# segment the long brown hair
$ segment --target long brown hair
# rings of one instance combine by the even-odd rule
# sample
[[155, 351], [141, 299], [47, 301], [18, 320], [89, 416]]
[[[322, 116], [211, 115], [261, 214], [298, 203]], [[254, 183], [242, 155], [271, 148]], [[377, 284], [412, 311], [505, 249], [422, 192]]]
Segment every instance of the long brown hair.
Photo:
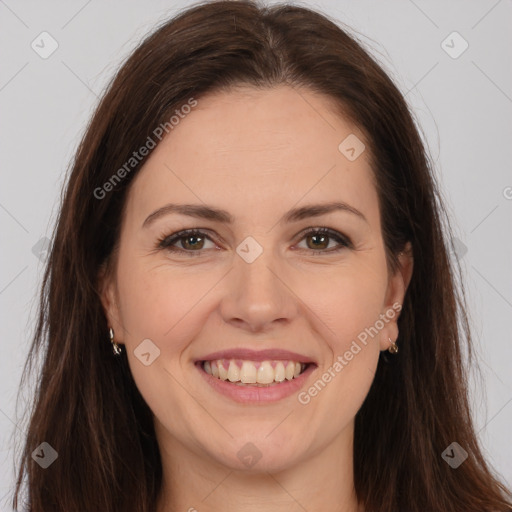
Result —
[[[192, 97], [199, 102], [202, 95], [243, 84], [263, 89], [283, 84], [308, 88], [332, 99], [337, 112], [356, 123], [367, 137], [378, 191], [383, 234], [390, 271], [397, 269], [397, 254], [410, 241], [414, 256], [414, 270], [398, 323], [400, 352], [389, 361], [381, 360], [368, 395], [356, 417], [354, 448], [355, 489], [367, 512], [493, 512], [511, 510], [511, 494], [489, 469], [479, 447], [469, 408], [465, 356], [472, 362], [470, 327], [465, 311], [464, 288], [457, 286], [454, 265], [449, 256], [450, 225], [432, 171], [432, 166], [405, 100], [393, 82], [356, 39], [323, 15], [303, 7], [287, 5], [264, 6], [246, 0], [197, 3], [153, 31], [128, 58], [107, 88], [79, 146], [62, 199], [41, 290], [38, 322], [20, 385], [36, 370], [38, 379], [12, 503], [16, 511], [26, 483], [26, 509], [35, 512], [132, 512], [154, 512], [161, 485], [162, 467], [150, 410], [135, 386], [124, 351], [119, 359], [112, 355], [106, 318], [99, 299], [98, 276], [102, 268], [112, 269], [127, 190], [146, 158], [140, 161], [105, 193], [97, 193], [162, 124]], [[49, 443], [59, 455], [56, 461], [44, 470], [30, 456], [43, 441]], [[470, 456], [455, 470], [440, 455], [455, 440]], [[42, 368], [35, 368], [38, 354], [43, 356]]]

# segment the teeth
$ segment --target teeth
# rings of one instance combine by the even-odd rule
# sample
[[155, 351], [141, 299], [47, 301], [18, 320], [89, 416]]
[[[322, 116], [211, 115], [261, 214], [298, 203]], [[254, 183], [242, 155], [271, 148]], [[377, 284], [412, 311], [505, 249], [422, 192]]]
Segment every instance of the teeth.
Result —
[[218, 377], [222, 380], [227, 380], [228, 376], [228, 372], [221, 363], [220, 365], [218, 360], [217, 362], [217, 364], [219, 375]]
[[285, 368], [285, 377], [287, 380], [291, 380], [293, 378], [295, 370], [295, 366], [294, 363], [289, 362]]
[[205, 372], [224, 381], [228, 380], [239, 385], [248, 384], [258, 385], [259, 384], [265, 385], [282, 382], [285, 380], [291, 380], [299, 376], [306, 367], [303, 363], [291, 361], [263, 361], [259, 363], [255, 363], [251, 361], [237, 361], [233, 359], [231, 360], [226, 360], [204, 361], [203, 366]]
[[[240, 373], [240, 379], [242, 383], [256, 383], [257, 381], [258, 372], [255, 366], [244, 360]], [[230, 368], [237, 365], [233, 363], [230, 363]]]
[[[263, 384], [268, 384], [273, 382], [275, 373], [273, 367], [272, 369], [271, 363], [267, 361], [263, 361], [260, 365], [258, 369], [257, 376], [257, 382]], [[251, 363], [246, 363], [249, 364]], [[250, 365], [253, 366], [255, 365]]]
[[233, 361], [232, 361], [229, 366], [228, 372], [227, 373], [227, 377], [230, 382], [236, 382], [240, 380], [240, 369], [237, 364]]
[[282, 362], [280, 360], [276, 365], [274, 370], [275, 372], [274, 380], [278, 382], [282, 382], [285, 378], [285, 368]]

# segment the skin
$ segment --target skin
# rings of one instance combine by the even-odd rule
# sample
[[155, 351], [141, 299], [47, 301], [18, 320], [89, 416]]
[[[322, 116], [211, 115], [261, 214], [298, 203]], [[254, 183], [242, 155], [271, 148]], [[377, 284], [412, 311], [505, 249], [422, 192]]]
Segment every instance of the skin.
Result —
[[[346, 351], [361, 332], [372, 325], [396, 303], [401, 305], [412, 273], [412, 256], [407, 249], [400, 257], [401, 269], [394, 275], [388, 275], [376, 193], [366, 149], [355, 161], [349, 161], [337, 148], [350, 133], [365, 141], [359, 129], [335, 114], [328, 98], [309, 91], [282, 86], [264, 90], [243, 88], [201, 97], [196, 107], [156, 147], [133, 182], [127, 200], [115, 273], [101, 277], [103, 305], [118, 344], [125, 345], [130, 368], [139, 390], [152, 411], [165, 474], [157, 512], [184, 511], [296, 511], [311, 510], [361, 512], [354, 493], [352, 460], [354, 418], [368, 393], [380, 355], [397, 337], [397, 313], [308, 404], [300, 404], [296, 394], [274, 403], [249, 405], [237, 403], [209, 388], [192, 361], [214, 351], [236, 347], [288, 349], [311, 357], [319, 365], [302, 389], [307, 389]], [[233, 225], [171, 213], [141, 228], [148, 215], [168, 203], [204, 203], [229, 211], [235, 218]], [[155, 249], [159, 238], [190, 228], [209, 230], [197, 257]], [[367, 221], [342, 210], [288, 224], [277, 223], [283, 214], [294, 207], [342, 200], [363, 213]], [[350, 238], [353, 245], [336, 252], [319, 253], [340, 246], [332, 237], [316, 248], [313, 235], [301, 236], [306, 227], [328, 227]], [[263, 247], [263, 253], [250, 265], [237, 254], [236, 247], [249, 235]], [[147, 367], [134, 355], [135, 348], [147, 337], [160, 349], [160, 356]], [[236, 454], [249, 441], [257, 447], [262, 458], [250, 468]], [[190, 238], [175, 242], [174, 246], [192, 252]]]

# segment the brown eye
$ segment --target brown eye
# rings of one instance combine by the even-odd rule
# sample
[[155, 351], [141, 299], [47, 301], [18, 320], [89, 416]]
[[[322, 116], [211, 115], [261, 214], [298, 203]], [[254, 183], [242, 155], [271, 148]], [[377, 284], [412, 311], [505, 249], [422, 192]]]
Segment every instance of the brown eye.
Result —
[[185, 254], [189, 256], [199, 256], [209, 247], [205, 247], [205, 242], [209, 241], [214, 247], [215, 245], [210, 237], [201, 231], [193, 230], [184, 230], [171, 235], [160, 238], [157, 243], [157, 248], [166, 250], [173, 253], [180, 254]]
[[[191, 229], [178, 232], [168, 236], [164, 236], [158, 240], [156, 247], [179, 255], [182, 254], [190, 256], [200, 256], [209, 247], [205, 247], [205, 243], [209, 241], [215, 249], [215, 244], [211, 238], [205, 232]], [[310, 228], [302, 233], [302, 240], [306, 240], [306, 247], [298, 247], [302, 250], [317, 255], [328, 253], [335, 253], [346, 248], [352, 247], [350, 239], [338, 232], [329, 228]]]
[[329, 243], [329, 236], [322, 234], [314, 234], [312, 235], [307, 235], [305, 238], [309, 241], [307, 242], [311, 241], [312, 242], [307, 244], [309, 248], [314, 249], [325, 249], [328, 247]]
[[[306, 248], [299, 247], [302, 249], [308, 250], [314, 254], [319, 254], [337, 252], [345, 248], [352, 247], [350, 240], [336, 231], [326, 228], [310, 228], [304, 232], [301, 240], [306, 240]], [[331, 242], [335, 242], [333, 247]]]
[[195, 235], [188, 235], [183, 237], [182, 237], [178, 240], [181, 240], [182, 247], [185, 249], [191, 249], [193, 250], [198, 249], [202, 249], [204, 244], [204, 237]]

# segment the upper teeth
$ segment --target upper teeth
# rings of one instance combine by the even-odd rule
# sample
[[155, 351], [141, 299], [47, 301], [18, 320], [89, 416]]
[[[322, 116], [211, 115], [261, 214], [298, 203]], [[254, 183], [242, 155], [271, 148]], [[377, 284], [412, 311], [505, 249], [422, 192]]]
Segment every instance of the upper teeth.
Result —
[[231, 359], [232, 360], [222, 360], [204, 361], [203, 366], [204, 370], [209, 374], [222, 380], [228, 380], [232, 382], [269, 384], [273, 382], [283, 382], [285, 379], [290, 380], [300, 375], [306, 365], [300, 362], [288, 361], [264, 361], [257, 363], [252, 361], [244, 360], [243, 361]]

